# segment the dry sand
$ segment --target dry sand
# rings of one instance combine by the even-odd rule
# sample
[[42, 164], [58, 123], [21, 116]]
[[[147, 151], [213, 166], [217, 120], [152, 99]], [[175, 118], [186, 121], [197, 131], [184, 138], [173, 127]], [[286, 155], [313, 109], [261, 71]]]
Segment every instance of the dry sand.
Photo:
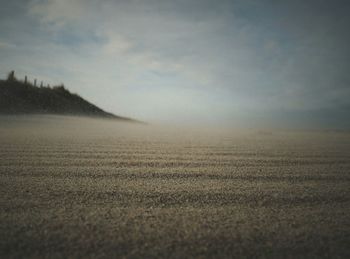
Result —
[[350, 134], [346, 132], [316, 131], [277, 131], [199, 130], [169, 129], [103, 120], [56, 116], [1, 116], [0, 124], [0, 258], [114, 258], [118, 257], [135, 258], [157, 257], [170, 258], [230, 258], [235, 257], [350, 258]]

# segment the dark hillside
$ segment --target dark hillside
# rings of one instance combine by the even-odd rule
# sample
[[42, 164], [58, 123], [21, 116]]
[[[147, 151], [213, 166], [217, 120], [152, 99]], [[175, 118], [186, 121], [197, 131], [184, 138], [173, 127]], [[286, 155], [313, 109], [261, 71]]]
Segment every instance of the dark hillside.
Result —
[[106, 112], [98, 107], [85, 100], [81, 97], [68, 91], [63, 85], [51, 87], [38, 87], [30, 83], [25, 78], [25, 81], [20, 81], [15, 78], [13, 72], [11, 72], [7, 80], [0, 80], [0, 114], [51, 114], [74, 115], [80, 115], [128, 120], [132, 121], [132, 119], [122, 117]]

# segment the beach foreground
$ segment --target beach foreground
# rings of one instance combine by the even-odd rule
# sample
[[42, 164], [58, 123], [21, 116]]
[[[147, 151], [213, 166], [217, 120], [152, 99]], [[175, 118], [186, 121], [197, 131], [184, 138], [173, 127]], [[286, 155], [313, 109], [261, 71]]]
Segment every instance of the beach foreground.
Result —
[[0, 126], [0, 258], [114, 258], [118, 257], [133, 258], [224, 258], [229, 257], [350, 258], [350, 136], [349, 132], [313, 131], [226, 131], [159, 129], [144, 125], [137, 125], [100, 120], [58, 116], [42, 116], [20, 117], [2, 116]]

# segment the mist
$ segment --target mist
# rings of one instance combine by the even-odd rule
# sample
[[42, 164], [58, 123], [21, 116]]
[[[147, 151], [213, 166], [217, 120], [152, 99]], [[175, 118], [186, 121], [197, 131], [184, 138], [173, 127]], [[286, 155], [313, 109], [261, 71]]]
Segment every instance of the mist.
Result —
[[110, 112], [155, 124], [179, 125], [206, 127], [217, 125], [222, 127], [320, 129], [348, 129], [350, 125], [349, 50], [350, 36], [348, 28], [350, 7], [347, 1], [300, 1], [224, 1], [123, 1], [41, 0], [24, 1], [16, 0], [2, 3], [0, 11], [0, 75], [2, 79], [13, 68], [21, 79], [27, 74], [31, 80], [38, 78], [51, 85], [63, 83], [70, 91], [77, 93], [98, 106]]
[[350, 229], [350, 5], [348, 0], [13, 0], [0, 3], [0, 258], [350, 258]]

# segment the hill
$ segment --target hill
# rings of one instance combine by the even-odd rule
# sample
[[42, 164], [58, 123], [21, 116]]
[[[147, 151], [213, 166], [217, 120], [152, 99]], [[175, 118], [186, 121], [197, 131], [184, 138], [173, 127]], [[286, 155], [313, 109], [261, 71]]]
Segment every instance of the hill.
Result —
[[119, 116], [113, 114], [105, 111], [84, 99], [78, 95], [72, 93], [62, 85], [52, 87], [36, 86], [36, 79], [33, 84], [28, 82], [26, 77], [24, 81], [17, 80], [14, 75], [14, 71], [12, 71], [6, 80], [0, 80], [0, 114], [48, 114], [71, 115], [89, 116], [133, 121], [132, 119]]

